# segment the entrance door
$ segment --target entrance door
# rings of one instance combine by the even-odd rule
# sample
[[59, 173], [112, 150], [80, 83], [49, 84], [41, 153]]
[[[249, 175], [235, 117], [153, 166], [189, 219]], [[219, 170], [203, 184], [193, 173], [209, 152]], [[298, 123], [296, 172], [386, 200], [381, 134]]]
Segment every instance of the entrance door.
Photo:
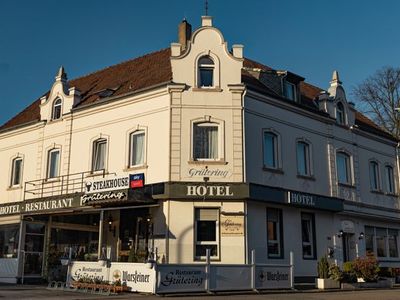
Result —
[[45, 230], [45, 225], [42, 223], [29, 223], [31, 222], [25, 224], [25, 234], [24, 249], [25, 253], [24, 258], [24, 276], [31, 277], [29, 276], [36, 277], [42, 275], [43, 259], [44, 244]]
[[351, 261], [355, 259], [356, 256], [355, 249], [354, 234], [350, 233], [343, 233], [342, 239], [343, 241], [343, 262]]

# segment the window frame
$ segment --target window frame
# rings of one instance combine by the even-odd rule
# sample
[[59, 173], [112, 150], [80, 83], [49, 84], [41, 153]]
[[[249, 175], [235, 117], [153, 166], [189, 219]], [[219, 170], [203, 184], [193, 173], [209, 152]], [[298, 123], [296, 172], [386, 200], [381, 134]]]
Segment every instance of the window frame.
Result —
[[[221, 258], [221, 241], [220, 218], [220, 207], [194, 207], [194, 220], [193, 225], [194, 223], [193, 230], [194, 230], [193, 237], [193, 256], [195, 261], [202, 261], [206, 260], [206, 256], [198, 256], [196, 250], [198, 245], [217, 245], [217, 255], [215, 256], [210, 255], [210, 260], [219, 261]], [[215, 233], [216, 241], [198, 241], [197, 233], [198, 221], [197, 216], [198, 216], [197, 211], [201, 210], [215, 210], [217, 218], [216, 222], [215, 227], [216, 232]]]
[[[61, 98], [56, 98], [53, 103], [52, 108], [51, 120], [60, 120], [62, 117], [62, 112], [63, 102]], [[57, 118], [56, 115], [56, 108], [59, 108], [59, 115]]]
[[[270, 129], [263, 129], [262, 134], [262, 155], [263, 169], [265, 170], [278, 171], [282, 171], [281, 154], [281, 144], [280, 137], [279, 133], [274, 130]], [[274, 139], [274, 143], [273, 148], [274, 152], [273, 155], [273, 159], [275, 163], [273, 166], [266, 164], [266, 156], [267, 152], [266, 141], [266, 135], [271, 135]]]
[[[23, 166], [23, 157], [19, 156], [17, 156], [13, 158], [11, 162], [11, 171], [10, 186], [11, 188], [16, 187], [21, 187], [22, 185]], [[19, 176], [17, 182], [16, 182], [15, 178], [16, 180], [15, 174], [16, 176], [16, 164], [19, 160], [20, 161], [19, 170]]]
[[[348, 185], [352, 186], [354, 181], [353, 180], [353, 175], [352, 158], [351, 153], [350, 155], [347, 151], [341, 150], [337, 150], [336, 153], [336, 158], [335, 162], [336, 166], [336, 175], [337, 183], [340, 185]], [[338, 158], [341, 154], [342, 155], [346, 158], [346, 173], [347, 181], [345, 182], [340, 181], [338, 169]]]
[[[340, 101], [336, 103], [335, 109], [335, 113], [336, 123], [340, 125], [346, 125], [347, 123], [346, 117], [346, 113], [344, 104]], [[341, 117], [339, 121], [339, 119], [338, 116], [340, 112]], [[339, 108], [340, 106], [340, 110]]]
[[[380, 165], [379, 161], [375, 160], [370, 160], [368, 166], [369, 175], [370, 183], [370, 190], [373, 192], [377, 192], [381, 191]], [[372, 169], [373, 173], [372, 175], [371, 173], [371, 167], [374, 169]]]
[[[396, 261], [400, 258], [399, 247], [399, 233], [400, 229], [391, 227], [385, 227], [369, 225], [364, 225], [365, 240], [367, 236], [371, 236], [372, 245], [373, 247], [372, 252], [377, 258], [381, 260], [383, 259], [389, 261]], [[384, 230], [385, 233], [383, 237], [384, 241], [384, 251], [385, 256], [378, 255], [378, 247], [377, 230]], [[397, 256], [391, 256], [391, 245], [390, 240], [391, 236], [395, 236], [395, 243], [394, 244], [396, 248], [395, 251], [397, 254]], [[365, 243], [365, 250], [367, 255], [367, 248]], [[390, 234], [396, 232], [396, 235]]]
[[[146, 148], [147, 140], [146, 142], [147, 137], [146, 130], [142, 129], [138, 129], [129, 133], [129, 141], [128, 160], [128, 168], [134, 168], [138, 167], [145, 166], [147, 161], [146, 157], [147, 153]], [[132, 146], [133, 138], [134, 137], [139, 135], [143, 135], [142, 158], [142, 163], [138, 164], [132, 164], [133, 145]]]
[[[316, 260], [317, 258], [316, 236], [315, 215], [315, 214], [308, 212], [301, 212], [301, 223], [300, 230], [301, 228], [302, 246], [302, 256], [303, 260]], [[310, 221], [311, 227], [312, 227], [310, 232], [311, 234], [310, 242], [305, 242], [303, 239], [303, 220], [307, 220], [308, 216], [309, 217], [308, 221]], [[312, 255], [305, 255], [304, 250], [304, 246], [309, 246], [307, 245], [311, 245]]]
[[[283, 222], [282, 218], [283, 216], [282, 209], [271, 207], [267, 207], [266, 210], [266, 226], [267, 248], [267, 254], [268, 258], [273, 259], [283, 259], [284, 257], [284, 239]], [[278, 219], [277, 231], [278, 239], [276, 240], [271, 240], [269, 239], [268, 230], [269, 221], [268, 214], [269, 210], [273, 210], [276, 211], [279, 221]], [[270, 241], [271, 241], [278, 244], [279, 253], [277, 254], [271, 254], [269, 250], [269, 245]]]
[[[297, 85], [293, 83], [286, 80], [284, 80], [284, 94], [285, 98], [291, 101], [296, 102], [297, 100]], [[293, 95], [293, 98], [290, 98], [289, 95], [288, 90], [289, 86], [292, 91]]]
[[[394, 168], [391, 164], [385, 164], [384, 168], [385, 172], [385, 190], [388, 195], [396, 195], [397, 193], [397, 189], [395, 181], [395, 177]], [[392, 177], [390, 178], [388, 178], [388, 174], [388, 170], [391, 170], [391, 174], [389, 177]], [[388, 187], [391, 186], [391, 189]], [[391, 179], [391, 181], [389, 180]]]
[[[191, 130], [191, 161], [215, 162], [224, 160], [224, 132], [223, 134], [224, 128], [223, 123], [211, 118], [207, 120], [203, 119], [194, 121], [192, 121]], [[196, 157], [196, 126], [203, 127], [217, 127], [217, 156], [214, 158], [206, 158]]]
[[[297, 175], [303, 177], [313, 177], [313, 173], [312, 152], [312, 146], [310, 142], [304, 139], [298, 139], [296, 142], [296, 159]], [[304, 153], [305, 162], [304, 160], [306, 170], [307, 170], [305, 174], [302, 174], [299, 170], [299, 164], [300, 162], [298, 154], [298, 148], [300, 144], [305, 145], [305, 149], [306, 153]]]
[[[59, 148], [53, 148], [48, 151], [47, 159], [47, 163], [46, 178], [49, 179], [54, 179], [60, 176], [61, 162], [61, 149]], [[55, 171], [55, 176], [50, 176], [51, 172], [52, 162], [51, 157], [52, 153], [56, 153], [54, 152], [58, 152], [58, 157], [57, 164], [58, 162], [56, 173]]]
[[[108, 139], [104, 137], [100, 137], [92, 142], [92, 152], [91, 171], [93, 173], [97, 172], [106, 171], [107, 170], [108, 150]], [[103, 168], [99, 169], [100, 168], [96, 168], [97, 160], [97, 156], [98, 146], [101, 144], [105, 144], [104, 149], [104, 159], [103, 157], [104, 164]]]

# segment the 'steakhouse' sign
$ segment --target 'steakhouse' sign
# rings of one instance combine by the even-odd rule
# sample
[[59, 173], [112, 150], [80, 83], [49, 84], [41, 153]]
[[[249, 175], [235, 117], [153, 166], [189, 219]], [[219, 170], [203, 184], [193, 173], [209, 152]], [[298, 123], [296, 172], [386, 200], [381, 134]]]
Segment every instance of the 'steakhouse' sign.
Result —
[[64, 198], [54, 199], [39, 200], [33, 201], [15, 202], [11, 204], [0, 205], [0, 216], [5, 215], [21, 214], [25, 214], [41, 212], [46, 212], [58, 210], [62, 209], [66, 209], [80, 206], [80, 201], [79, 197], [68, 197]]

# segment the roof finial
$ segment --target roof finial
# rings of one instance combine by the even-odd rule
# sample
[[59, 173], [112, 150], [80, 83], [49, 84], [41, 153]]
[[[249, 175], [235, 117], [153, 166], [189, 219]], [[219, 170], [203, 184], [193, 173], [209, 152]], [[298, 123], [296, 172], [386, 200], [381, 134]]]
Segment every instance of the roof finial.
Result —
[[56, 76], [56, 80], [67, 80], [67, 74], [66, 74], [63, 66], [60, 66], [60, 67]]
[[208, 0], [205, 0], [205, 16], [208, 16]]
[[340, 84], [342, 83], [339, 78], [339, 74], [337, 70], [334, 70], [332, 76], [331, 84], [334, 83]]

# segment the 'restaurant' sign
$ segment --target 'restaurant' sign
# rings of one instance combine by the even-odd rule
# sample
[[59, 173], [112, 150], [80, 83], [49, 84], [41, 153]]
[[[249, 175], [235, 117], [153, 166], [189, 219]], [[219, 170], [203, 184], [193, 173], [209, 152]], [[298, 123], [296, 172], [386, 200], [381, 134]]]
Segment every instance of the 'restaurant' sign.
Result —
[[0, 206], [0, 216], [4, 215], [21, 214], [35, 213], [40, 212], [45, 212], [76, 207], [80, 206], [79, 198], [75, 197], [70, 197], [68, 198], [53, 199], [34, 201], [26, 201], [18, 203], [8, 204]]

